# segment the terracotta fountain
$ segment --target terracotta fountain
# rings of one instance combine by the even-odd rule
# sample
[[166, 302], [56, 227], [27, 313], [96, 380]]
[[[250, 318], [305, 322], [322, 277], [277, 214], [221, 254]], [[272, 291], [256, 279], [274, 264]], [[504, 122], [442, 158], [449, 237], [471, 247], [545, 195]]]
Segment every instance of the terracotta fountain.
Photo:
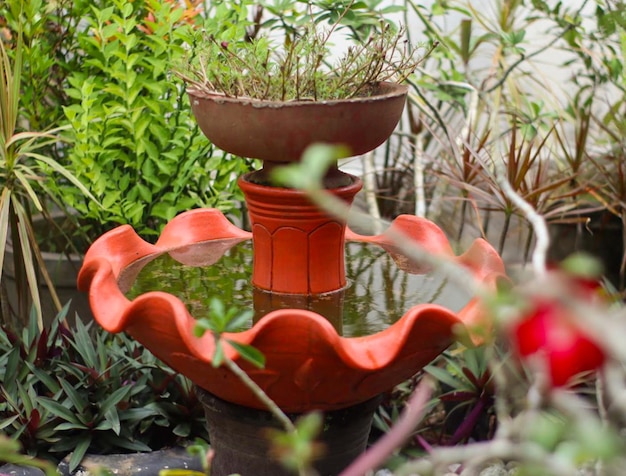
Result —
[[[263, 159], [263, 169], [238, 178], [249, 209], [252, 233], [236, 228], [216, 209], [199, 209], [183, 213], [167, 224], [155, 245], [145, 242], [128, 226], [121, 226], [100, 237], [90, 248], [79, 276], [79, 287], [88, 292], [95, 319], [109, 332], [127, 332], [169, 365], [196, 383], [206, 407], [212, 446], [216, 450], [212, 474], [219, 476], [237, 472], [243, 475], [287, 474], [267, 456], [268, 446], [258, 427], [276, 425], [252, 392], [226, 368], [211, 365], [215, 347], [212, 335], [193, 336], [195, 321], [179, 298], [163, 292], [149, 292], [131, 300], [123, 294], [143, 264], [166, 252], [183, 264], [211, 266], [234, 245], [251, 238], [254, 252], [252, 283], [255, 289], [255, 305], [269, 311], [248, 330], [224, 336], [237, 342], [254, 346], [264, 354], [267, 364], [260, 370], [246, 363], [231, 346], [225, 350], [283, 410], [293, 416], [317, 409], [326, 414], [327, 429], [321, 438], [330, 450], [315, 466], [321, 475], [337, 474], [364, 449], [378, 396], [415, 374], [453, 342], [456, 326], [469, 326], [481, 320], [480, 304], [473, 298], [459, 313], [435, 304], [417, 304], [392, 326], [372, 335], [350, 338], [340, 336], [341, 323], [330, 323], [338, 314], [323, 311], [337, 306], [345, 289], [344, 248], [346, 240], [366, 242], [383, 247], [405, 271], [416, 272], [420, 265], [404, 257], [390, 237], [398, 230], [426, 251], [448, 256], [490, 287], [503, 272], [502, 260], [486, 241], [478, 240], [462, 255], [455, 256], [446, 237], [432, 222], [412, 216], [399, 216], [388, 231], [378, 236], [363, 236], [350, 231], [341, 220], [317, 208], [302, 191], [272, 186], [268, 181], [270, 169], [298, 159], [311, 143], [346, 144], [355, 155], [366, 153], [385, 141], [398, 123], [406, 101], [407, 87], [383, 82], [374, 96], [341, 101], [278, 103], [210, 95], [190, 90], [192, 109], [202, 130], [213, 143], [232, 154]], [[334, 165], [323, 180], [328, 191], [349, 204], [362, 186], [360, 178], [343, 173]]]

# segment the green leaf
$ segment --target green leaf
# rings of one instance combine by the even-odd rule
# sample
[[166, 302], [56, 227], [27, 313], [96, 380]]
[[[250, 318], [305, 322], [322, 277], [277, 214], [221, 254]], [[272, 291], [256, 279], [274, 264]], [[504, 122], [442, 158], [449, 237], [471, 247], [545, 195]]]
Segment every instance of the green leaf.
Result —
[[434, 377], [439, 381], [451, 387], [452, 388], [456, 389], [462, 386], [462, 383], [451, 375], [446, 371], [434, 365], [428, 365], [423, 369]]
[[108, 39], [114, 36], [118, 33], [118, 28], [119, 28], [118, 24], [114, 23], [105, 26], [102, 30], [102, 38], [104, 39]]
[[127, 421], [125, 420], [138, 421], [143, 420], [154, 416], [161, 415], [165, 416], [163, 410], [155, 408], [156, 404], [151, 405], [140, 408], [132, 408], [122, 411], [119, 415], [120, 421]]
[[0, 431], [4, 430], [9, 427], [19, 418], [20, 418], [20, 415], [14, 415], [14, 416], [6, 418], [0, 420]]
[[88, 430], [88, 426], [84, 424], [76, 424], [68, 422], [64, 422], [59, 424], [54, 427], [54, 431], [57, 432], [65, 431], [70, 430]]
[[103, 402], [100, 407], [101, 411], [106, 414], [120, 402], [126, 398], [132, 389], [131, 385], [124, 385], [116, 390], [107, 398]]
[[84, 323], [80, 319], [76, 319], [76, 329], [74, 333], [74, 338], [71, 342], [71, 344], [78, 352], [83, 360], [85, 365], [93, 369], [97, 369], [98, 365], [97, 354], [92, 340]]
[[[3, 265], [8, 234], [9, 222], [9, 212], [11, 205], [11, 191], [8, 187], [3, 187], [2, 194], [0, 197], [0, 270], [4, 270]], [[3, 273], [0, 272], [0, 284]]]
[[471, 50], [470, 46], [472, 29], [472, 19], [463, 19], [461, 22], [461, 29], [460, 54], [463, 61], [466, 65], [469, 61], [471, 56]]
[[203, 336], [207, 331], [211, 332], [213, 331], [213, 327], [211, 323], [208, 319], [202, 319], [197, 321], [195, 325], [193, 330], [194, 336], [198, 337], [199, 338]]
[[172, 431], [175, 435], [185, 438], [186, 438], [190, 435], [191, 431], [191, 426], [189, 422], [182, 422], [177, 425], [176, 426]]
[[248, 362], [259, 368], [265, 368], [265, 358], [262, 352], [252, 346], [239, 343], [233, 340], [227, 339], [227, 341], [240, 355], [244, 359]]
[[254, 315], [254, 311], [250, 309], [237, 313], [234, 317], [230, 319], [224, 327], [223, 332], [238, 332], [247, 327]]
[[140, 197], [142, 200], [148, 203], [152, 202], [152, 197], [151, 190], [145, 185], [139, 182], [136, 186]]
[[70, 409], [59, 403], [46, 397], [41, 397], [38, 399], [38, 403], [54, 415], [76, 425], [82, 425], [78, 418]]
[[[19, 202], [14, 202], [15, 212], [18, 218], [18, 231], [19, 239], [23, 260], [23, 271], [25, 272], [37, 319], [38, 328], [43, 330], [43, 320], [40, 297], [38, 287], [37, 273], [35, 269], [35, 256], [33, 256], [32, 249], [30, 243], [35, 241], [34, 233], [32, 228], [28, 228], [30, 221], [26, 212]], [[40, 252], [37, 248], [35, 251]]]
[[322, 183], [322, 179], [331, 164], [335, 163], [338, 159], [347, 157], [351, 154], [345, 146], [335, 146], [324, 144], [313, 144], [304, 151], [301, 162], [296, 162], [286, 166], [277, 168], [273, 170], [272, 177], [278, 184], [300, 189], [305, 190], [315, 190], [323, 188]]
[[125, 18], [127, 18], [131, 16], [133, 12], [133, 4], [131, 3], [127, 3], [123, 5], [122, 10], [122, 16]]
[[70, 473], [74, 473], [80, 464], [84, 457], [91, 444], [92, 439], [91, 435], [82, 435], [75, 448], [71, 455], [69, 463], [69, 469]]
[[65, 393], [74, 407], [77, 413], [82, 414], [85, 410], [89, 403], [78, 391], [63, 378], [59, 378], [60, 383]]
[[27, 414], [29, 415], [32, 413], [33, 407], [31, 399], [28, 393], [24, 387], [18, 381], [18, 395]]
[[14, 347], [9, 354], [6, 365], [4, 377], [4, 384], [8, 390], [14, 389], [18, 381], [17, 374], [18, 376], [18, 366], [22, 361], [19, 347]]
[[25, 362], [29, 370], [38, 380], [44, 384], [49, 391], [53, 393], [57, 393], [61, 388], [57, 382], [48, 372], [43, 370], [36, 367], [30, 362]]
[[110, 427], [116, 435], [120, 435], [121, 428], [120, 419], [116, 407], [111, 406], [104, 412], [104, 416], [105, 420], [110, 426]]
[[300, 437], [308, 441], [314, 440], [319, 434], [323, 427], [324, 419], [320, 412], [312, 412], [303, 415], [296, 420], [295, 424], [299, 437]]

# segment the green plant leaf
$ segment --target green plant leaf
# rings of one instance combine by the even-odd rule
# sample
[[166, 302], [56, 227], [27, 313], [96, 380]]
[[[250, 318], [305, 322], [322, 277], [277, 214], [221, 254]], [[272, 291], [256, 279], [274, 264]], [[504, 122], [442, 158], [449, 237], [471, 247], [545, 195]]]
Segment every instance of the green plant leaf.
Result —
[[110, 445], [116, 447], [137, 452], [148, 452], [152, 450], [149, 446], [144, 443], [140, 441], [130, 440], [126, 438], [116, 435], [112, 433], [106, 433], [105, 441]]
[[116, 435], [120, 435], [121, 427], [120, 419], [117, 410], [115, 406], [111, 406], [104, 412], [104, 416], [105, 420]]
[[59, 403], [47, 397], [39, 397], [38, 403], [52, 413], [52, 414], [78, 426], [82, 426], [82, 424], [74, 413], [70, 409]]
[[459, 388], [462, 386], [462, 382], [461, 382], [445, 370], [438, 367], [434, 365], [429, 365], [423, 368], [425, 371], [430, 374], [434, 377], [439, 381], [453, 388]]
[[255, 366], [259, 368], [264, 368], [265, 364], [265, 358], [262, 352], [250, 345], [245, 345], [229, 339], [227, 341], [241, 356], [244, 359]]
[[12, 417], [4, 418], [0, 421], [0, 430], [4, 430], [9, 427], [16, 421], [17, 421], [20, 416], [21, 415], [13, 415]]
[[30, 396], [22, 384], [18, 382], [17, 389], [18, 387], [18, 395], [21, 402], [27, 415], [31, 414], [33, 409], [33, 405]]
[[69, 462], [69, 469], [70, 473], [74, 473], [79, 466], [91, 444], [92, 438], [90, 435], [82, 435], [72, 453]]
[[339, 146], [324, 144], [313, 144], [304, 151], [301, 161], [282, 167], [277, 168], [272, 171], [272, 177], [278, 184], [300, 189], [305, 190], [317, 190], [322, 188], [322, 179], [331, 165], [341, 158], [347, 157], [351, 154], [345, 146]]
[[59, 424], [54, 427], [54, 431], [56, 432], [60, 432], [70, 430], [89, 430], [89, 428], [84, 424], [77, 424], [68, 422], [64, 422]]
[[76, 389], [63, 378], [59, 378], [60, 384], [75, 409], [76, 413], [83, 414], [89, 403], [77, 389]]
[[93, 342], [85, 325], [79, 318], [76, 322], [76, 327], [71, 344], [77, 351], [87, 366], [93, 369], [99, 369], [97, 354]]
[[174, 434], [184, 438], [188, 437], [191, 431], [191, 426], [189, 422], [180, 422], [173, 430]]
[[14, 347], [9, 353], [5, 370], [4, 379], [4, 384], [7, 389], [14, 389], [18, 381], [17, 374], [18, 376], [18, 366], [22, 360], [20, 354], [20, 350], [18, 347]]
[[116, 390], [107, 398], [103, 401], [100, 408], [102, 412], [106, 413], [120, 402], [126, 398], [132, 389], [132, 385], [124, 385]]
[[146, 419], [157, 415], [166, 416], [166, 412], [161, 409], [154, 403], [153, 403], [141, 408], [130, 408], [120, 412], [119, 417], [121, 421], [131, 420], [138, 421]]
[[[27, 228], [30, 223], [28, 215], [20, 203], [14, 201], [14, 210], [18, 221], [17, 226], [19, 238], [19, 242], [22, 254], [23, 262], [23, 269], [26, 275], [28, 285], [33, 301], [33, 306], [36, 311], [38, 328], [43, 330], [43, 321], [40, 296], [38, 286], [37, 276], [35, 268], [35, 260], [32, 251], [31, 243], [36, 243], [32, 228]], [[39, 252], [38, 248], [34, 251]]]
[[224, 332], [238, 332], [245, 328], [246, 326], [254, 316], [254, 310], [245, 310], [238, 313], [230, 319], [224, 327]]
[[[10, 211], [12, 197], [10, 188], [4, 186], [0, 198], [0, 270], [3, 270], [6, 245], [8, 239], [9, 221], [9, 209]], [[4, 273], [0, 271], [0, 283]]]

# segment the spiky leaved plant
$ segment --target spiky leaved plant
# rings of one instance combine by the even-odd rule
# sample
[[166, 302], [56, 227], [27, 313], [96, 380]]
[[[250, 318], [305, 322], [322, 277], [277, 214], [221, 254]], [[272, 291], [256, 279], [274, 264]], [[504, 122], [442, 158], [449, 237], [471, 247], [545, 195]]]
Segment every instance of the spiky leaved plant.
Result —
[[[45, 212], [47, 203], [60, 203], [50, 184], [51, 176], [70, 182], [86, 195], [90, 195], [83, 185], [67, 170], [55, 160], [41, 153], [46, 146], [58, 140], [56, 135], [61, 128], [50, 129], [44, 132], [27, 131], [20, 123], [20, 98], [22, 66], [22, 36], [18, 33], [10, 55], [4, 43], [0, 42], [0, 265], [1, 312], [3, 321], [16, 317], [25, 323], [31, 304], [36, 310], [39, 326], [43, 326], [41, 302], [38, 286], [40, 282], [46, 282], [57, 309], [61, 307], [53, 285], [45, 267], [32, 224], [32, 214]], [[6, 289], [6, 280], [2, 281], [8, 263], [4, 262], [6, 243], [10, 235], [13, 247], [13, 264], [16, 282], [17, 309], [10, 309]]]

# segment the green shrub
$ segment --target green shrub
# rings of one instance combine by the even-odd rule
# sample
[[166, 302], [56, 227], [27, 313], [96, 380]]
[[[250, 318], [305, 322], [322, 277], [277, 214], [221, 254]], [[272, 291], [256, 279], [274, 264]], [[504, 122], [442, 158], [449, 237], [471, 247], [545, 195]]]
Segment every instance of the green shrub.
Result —
[[119, 0], [106, 8], [92, 7], [82, 19], [87, 28], [77, 34], [85, 63], [69, 77], [70, 88], [66, 91], [73, 101], [63, 109], [72, 127], [68, 138], [73, 144], [68, 157], [68, 166], [76, 176], [89, 184], [91, 192], [102, 202], [102, 208], [74, 193], [74, 188], [66, 189], [67, 202], [90, 223], [89, 233], [94, 236], [118, 224], [129, 223], [144, 237], [157, 234], [161, 227], [178, 213], [199, 206], [213, 206], [230, 213], [238, 213], [237, 203], [242, 198], [233, 178], [249, 169], [249, 162], [238, 160], [225, 160], [225, 154], [215, 149], [201, 133], [192, 115], [188, 99], [181, 82], [172, 77], [170, 70], [187, 56], [186, 46], [193, 42], [194, 26], [185, 15], [184, 9], [162, 0], [149, 0], [130, 3]]

